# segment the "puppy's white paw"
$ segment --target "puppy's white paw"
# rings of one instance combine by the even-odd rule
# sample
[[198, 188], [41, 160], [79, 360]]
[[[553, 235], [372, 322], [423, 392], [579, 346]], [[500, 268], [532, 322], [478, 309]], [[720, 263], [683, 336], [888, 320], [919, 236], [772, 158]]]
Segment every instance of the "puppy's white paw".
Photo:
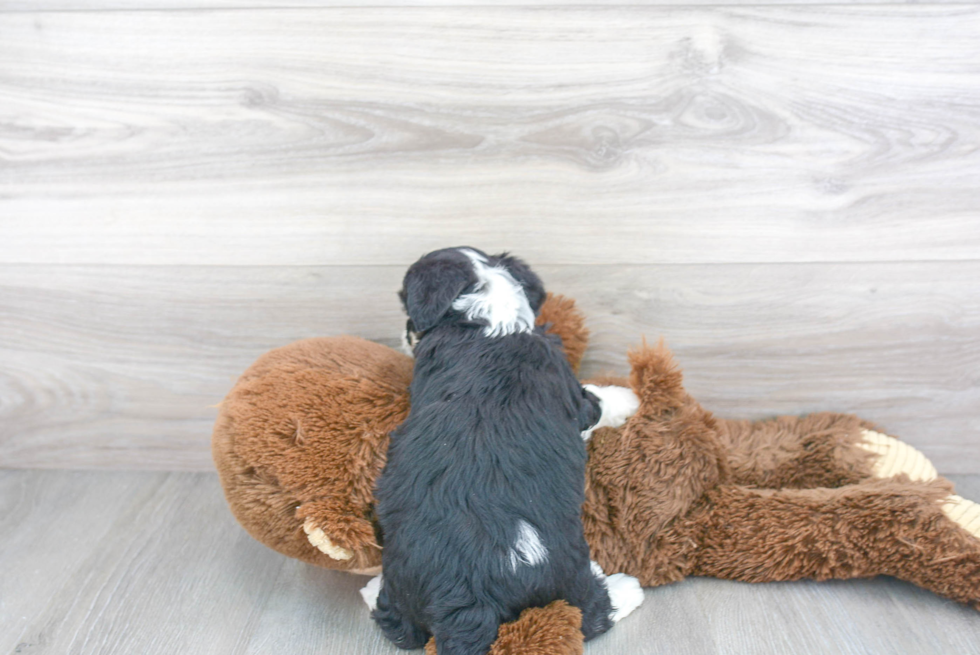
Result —
[[360, 593], [364, 601], [367, 605], [370, 611], [376, 610], [377, 600], [380, 592], [383, 579], [382, 575], [378, 575], [371, 579], [360, 591]]
[[641, 605], [644, 599], [644, 594], [638, 580], [621, 572], [607, 577], [606, 582], [610, 598], [613, 608], [613, 612], [610, 617], [615, 623], [624, 618]]
[[610, 618], [613, 622], [617, 622], [631, 613], [643, 603], [644, 594], [638, 580], [634, 577], [621, 573], [606, 576], [599, 565], [594, 561], [589, 562], [593, 573], [606, 587], [613, 609]]
[[593, 430], [604, 427], [618, 427], [624, 424], [639, 408], [639, 399], [631, 389], [618, 386], [599, 386], [588, 384], [583, 387], [593, 394], [600, 400], [601, 414], [599, 421], [590, 429], [582, 433], [582, 437], [587, 440], [590, 436]]
[[635, 414], [639, 407], [640, 403], [639, 399], [632, 389], [624, 387], [612, 386], [606, 388], [605, 396], [603, 402], [608, 405], [608, 416], [607, 420], [611, 427], [618, 427], [626, 423], [629, 418]]
[[337, 545], [332, 542], [322, 529], [316, 526], [312, 518], [307, 518], [303, 526], [304, 531], [307, 535], [308, 541], [319, 550], [333, 559], [342, 561], [351, 559], [353, 555], [352, 551]]

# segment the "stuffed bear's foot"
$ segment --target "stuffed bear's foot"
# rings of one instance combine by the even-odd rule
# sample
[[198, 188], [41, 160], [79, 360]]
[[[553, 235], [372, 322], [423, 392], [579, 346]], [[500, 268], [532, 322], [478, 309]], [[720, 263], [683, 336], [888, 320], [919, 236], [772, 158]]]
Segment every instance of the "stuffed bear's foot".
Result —
[[352, 551], [337, 545], [331, 541], [329, 537], [317, 526], [312, 518], [307, 518], [302, 526], [306, 534], [310, 543], [319, 550], [333, 559], [338, 560], [350, 560], [353, 556]]
[[945, 515], [969, 533], [980, 540], [980, 505], [955, 494], [948, 496], [941, 509]]
[[302, 522], [302, 531], [310, 545], [331, 561], [340, 564], [344, 569], [353, 573], [368, 575], [375, 575], [380, 572], [380, 547], [377, 543], [373, 526], [369, 521], [360, 517], [356, 508], [346, 506], [327, 500], [314, 500], [302, 504], [296, 510], [296, 517]]
[[915, 482], [926, 482], [934, 480], [938, 477], [937, 471], [930, 461], [920, 452], [908, 444], [881, 433], [866, 429], [861, 431], [863, 440], [856, 444], [863, 449], [877, 456], [872, 466], [872, 476], [878, 478], [888, 478], [901, 474], [907, 475], [909, 479]]
[[[872, 466], [872, 476], [882, 479], [904, 474], [914, 482], [929, 482], [938, 479], [938, 472], [929, 460], [919, 451], [907, 444], [887, 435], [870, 430], [862, 430], [863, 441], [858, 443], [859, 447], [877, 456]], [[980, 505], [954, 494], [947, 497], [941, 507], [946, 516], [976, 538], [980, 539]]]

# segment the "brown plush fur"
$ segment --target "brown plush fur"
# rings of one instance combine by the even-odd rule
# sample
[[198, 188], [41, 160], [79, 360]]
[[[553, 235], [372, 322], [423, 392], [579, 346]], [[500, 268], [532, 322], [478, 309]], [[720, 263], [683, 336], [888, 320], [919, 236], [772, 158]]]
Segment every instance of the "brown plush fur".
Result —
[[577, 308], [574, 300], [558, 295], [548, 293], [539, 313], [536, 324], [547, 326], [547, 332], [558, 335], [561, 339], [564, 352], [573, 370], [577, 374], [588, 343], [589, 332], [585, 325], [585, 320], [583, 315]]
[[[544, 608], [527, 608], [516, 621], [500, 626], [497, 639], [487, 655], [562, 655], [582, 652], [584, 641], [581, 629], [581, 612], [563, 601], [554, 601]], [[425, 648], [426, 655], [437, 655], [435, 639], [431, 638]]]
[[607, 570], [628, 572], [649, 587], [675, 581], [694, 574], [754, 582], [811, 578], [820, 580], [892, 575], [980, 609], [980, 542], [945, 516], [939, 506], [954, 489], [946, 479], [916, 484], [901, 476], [882, 480], [871, 478], [870, 454], [857, 446], [866, 423], [848, 415], [818, 414], [803, 418], [787, 417], [755, 423], [717, 421], [683, 390], [681, 375], [663, 345], [631, 353], [631, 384], [641, 399], [640, 409], [623, 429], [597, 432], [590, 447], [589, 491], [583, 517], [594, 558]]
[[644, 401], [625, 429], [604, 429], [596, 432], [589, 444], [589, 461], [583, 519], [593, 558], [608, 572], [627, 572], [639, 578], [642, 585], [660, 584], [683, 579], [688, 567], [685, 563], [689, 540], [685, 538], [673, 546], [661, 542], [676, 519], [686, 514], [704, 495], [727, 477], [727, 468], [720, 446], [714, 437], [715, 419], [689, 399], [680, 384], [681, 374], [662, 345], [655, 349], [645, 348], [630, 354], [633, 373], [629, 382]]
[[854, 416], [830, 413], [818, 413], [802, 417], [786, 416], [758, 422], [726, 420], [718, 423], [718, 438], [726, 452], [734, 483], [775, 489], [788, 488], [837, 487], [858, 482], [871, 476], [870, 453], [854, 446], [860, 439], [860, 430], [876, 428]]
[[952, 485], [944, 480], [916, 484], [900, 478], [868, 481], [835, 489], [767, 490], [727, 485], [712, 491], [707, 504], [695, 522], [702, 537], [697, 559], [689, 574], [756, 582], [808, 578], [820, 580], [892, 575], [980, 609], [980, 542], [947, 518], [940, 509], [940, 501], [952, 492]]
[[[597, 430], [590, 441], [583, 521], [593, 556], [607, 572], [626, 572], [648, 587], [699, 575], [749, 581], [844, 578], [892, 575], [980, 609], [980, 541], [948, 518], [939, 508], [953, 486], [942, 478], [919, 484], [902, 475], [879, 480], [871, 476], [872, 455], [859, 446], [862, 429], [873, 427], [853, 416], [827, 413], [754, 422], [717, 420], [684, 391], [681, 372], [663, 344], [630, 352], [630, 384], [642, 400], [638, 412], [622, 428]], [[388, 432], [406, 417], [413, 360], [388, 348], [351, 337], [306, 340], [268, 353], [246, 372], [223, 403], [213, 437], [213, 454], [231, 509], [253, 537], [284, 554], [327, 568], [365, 572], [381, 562], [372, 521], [372, 487], [384, 463]], [[493, 655], [575, 655], [582, 652], [579, 611], [562, 603], [525, 611], [516, 622], [501, 627]], [[577, 367], [588, 343], [583, 319], [571, 300], [549, 296], [539, 320], [562, 337], [569, 360]], [[353, 555], [349, 560], [334, 560], [310, 545], [302, 526], [307, 518]], [[595, 382], [627, 384], [625, 380], [604, 378]]]

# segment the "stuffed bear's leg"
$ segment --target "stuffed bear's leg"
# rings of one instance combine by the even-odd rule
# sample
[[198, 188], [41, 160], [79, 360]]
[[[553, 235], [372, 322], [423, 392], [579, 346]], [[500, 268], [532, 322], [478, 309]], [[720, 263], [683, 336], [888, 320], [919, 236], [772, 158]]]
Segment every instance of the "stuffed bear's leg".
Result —
[[936, 470], [924, 455], [904, 442], [876, 430], [868, 423], [852, 415], [828, 413], [818, 413], [800, 417], [785, 416], [763, 421], [719, 421], [719, 439], [727, 449], [732, 480], [736, 484], [769, 488], [799, 488], [838, 487], [874, 478], [886, 478], [903, 474], [913, 481], [930, 481], [937, 477]]
[[980, 537], [974, 523], [980, 524], [980, 507], [951, 495], [953, 485], [940, 478], [924, 483], [913, 483], [904, 477], [868, 481], [835, 489], [771, 490], [723, 485], [710, 494], [710, 501], [697, 519], [703, 537], [700, 552], [690, 574], [755, 582], [802, 579], [842, 579], [889, 574], [980, 609]]
[[762, 421], [718, 420], [718, 437], [727, 451], [732, 480], [735, 484], [771, 488], [800, 488], [837, 487], [858, 482], [872, 477], [876, 455], [863, 447], [870, 425], [852, 415], [829, 413], [818, 413], [800, 417], [784, 416]]
[[871, 477], [878, 478], [887, 478], [899, 475], [906, 475], [910, 480], [927, 482], [937, 478], [938, 474], [931, 462], [919, 451], [907, 444], [895, 438], [871, 429], [863, 429], [862, 434], [862, 440], [856, 445], [872, 455], [872, 466]]
[[[871, 454], [871, 479], [885, 479], [898, 477], [902, 480], [907, 479], [913, 482], [929, 482], [939, 479], [939, 475], [931, 462], [920, 452], [911, 446], [892, 437], [870, 429], [861, 429], [862, 440], [856, 446]], [[944, 514], [972, 535], [980, 539], [980, 505], [952, 493], [943, 500], [941, 507]]]

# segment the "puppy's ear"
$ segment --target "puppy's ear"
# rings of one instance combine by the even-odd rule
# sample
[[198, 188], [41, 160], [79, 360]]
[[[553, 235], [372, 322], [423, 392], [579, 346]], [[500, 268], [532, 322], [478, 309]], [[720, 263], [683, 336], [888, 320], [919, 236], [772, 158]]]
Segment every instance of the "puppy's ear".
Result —
[[546, 297], [546, 293], [542, 282], [524, 261], [507, 253], [503, 253], [497, 256], [500, 265], [504, 266], [510, 273], [522, 286], [531, 308], [535, 315], [537, 315]]
[[411, 267], [405, 277], [403, 289], [399, 294], [407, 312], [417, 331], [423, 332], [433, 327], [449, 311], [454, 300], [468, 287], [478, 281], [468, 262], [455, 261], [443, 259], [427, 260], [419, 261]]

